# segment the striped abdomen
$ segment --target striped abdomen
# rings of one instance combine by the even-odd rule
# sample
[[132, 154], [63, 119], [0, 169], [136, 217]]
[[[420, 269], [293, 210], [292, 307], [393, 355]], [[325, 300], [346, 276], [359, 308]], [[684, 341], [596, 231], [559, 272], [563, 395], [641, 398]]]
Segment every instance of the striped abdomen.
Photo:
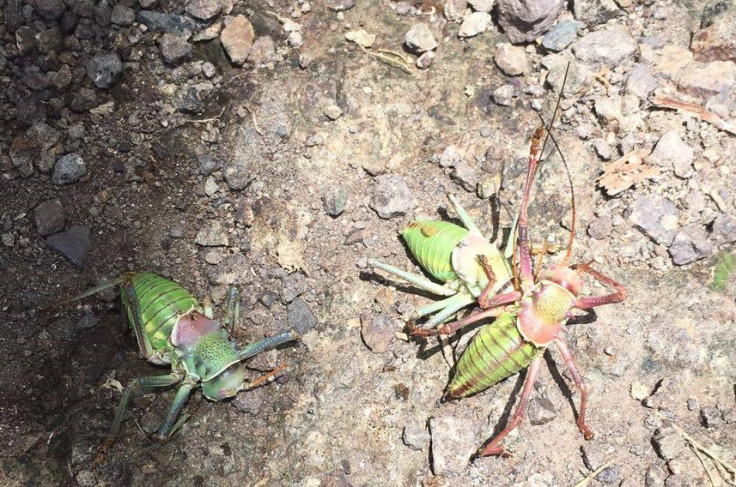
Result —
[[528, 366], [537, 355], [543, 352], [545, 348], [536, 347], [522, 338], [516, 326], [517, 313], [506, 313], [495, 319], [493, 323], [483, 326], [473, 338], [456, 365], [455, 373], [444, 396], [449, 399], [466, 397], [480, 392], [517, 373]]
[[[129, 282], [134, 286], [141, 313], [144, 332], [149, 338], [154, 350], [163, 351], [168, 348], [168, 340], [172, 329], [178, 320], [178, 317], [193, 310], [202, 311], [198, 301], [193, 297], [191, 293], [176, 283], [148, 272], [131, 273]], [[121, 292], [131, 325], [133, 321], [132, 314], [125, 292]]]
[[452, 252], [461, 240], [467, 236], [468, 230], [452, 223], [441, 221], [433, 221], [413, 221], [403, 230], [402, 235], [413, 255], [424, 269], [441, 282], [447, 282], [457, 277], [451, 263]]

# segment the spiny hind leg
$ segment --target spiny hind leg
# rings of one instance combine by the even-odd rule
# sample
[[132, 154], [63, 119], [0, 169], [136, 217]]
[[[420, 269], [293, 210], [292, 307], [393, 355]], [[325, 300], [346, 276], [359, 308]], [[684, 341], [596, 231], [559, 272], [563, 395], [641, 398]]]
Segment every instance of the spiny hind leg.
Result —
[[576, 386], [580, 392], [581, 398], [578, 414], [577, 426], [587, 441], [595, 437], [593, 430], [585, 424], [586, 411], [588, 395], [588, 391], [581, 374], [575, 363], [574, 359], [566, 343], [560, 339], [556, 339], [555, 343], [562, 357], [564, 362], [571, 374]]

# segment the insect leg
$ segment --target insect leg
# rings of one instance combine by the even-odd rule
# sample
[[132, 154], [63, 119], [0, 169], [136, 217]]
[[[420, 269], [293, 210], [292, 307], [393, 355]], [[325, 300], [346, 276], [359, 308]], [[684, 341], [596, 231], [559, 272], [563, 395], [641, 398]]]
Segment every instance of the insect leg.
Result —
[[594, 438], [595, 434], [585, 423], [585, 416], [588, 392], [583, 379], [575, 363], [572, 355], [566, 343], [561, 339], [557, 339], [555, 342], [560, 353], [573, 378], [574, 381], [581, 394], [581, 400], [579, 408], [577, 424], [579, 429], [583, 434], [586, 440]]
[[494, 437], [490, 442], [479, 454], [478, 456], [507, 455], [506, 450], [499, 445], [503, 439], [507, 435], [520, 424], [525, 413], [529, 397], [533, 388], [534, 383], [539, 372], [543, 358], [543, 354], [539, 353], [532, 361], [527, 373], [519, 403], [511, 420], [504, 430]]
[[465, 227], [472, 234], [483, 236], [482, 234], [472, 219], [465, 210], [456, 199], [453, 195], [448, 194], [448, 198], [449, 198], [458, 216], [462, 222]]
[[259, 377], [253, 381], [248, 384], [244, 386], [243, 390], [249, 390], [258, 387], [265, 382], [283, 370], [287, 368], [287, 364], [281, 364], [271, 371]]
[[615, 303], [625, 300], [628, 294], [626, 287], [614, 280], [590, 268], [588, 264], [585, 264], [574, 267], [591, 275], [597, 280], [615, 289], [615, 292], [601, 296], [578, 298], [575, 302], [575, 307], [581, 309], [590, 309], [601, 305]]
[[391, 274], [395, 275], [420, 288], [438, 295], [449, 296], [456, 294], [457, 291], [445, 285], [443, 286], [421, 276], [413, 274], [393, 266], [371, 259], [369, 259], [368, 263], [373, 266]]
[[442, 335], [449, 335], [463, 327], [481, 320], [488, 317], [497, 317], [507, 311], [505, 307], [494, 307], [489, 309], [475, 312], [460, 320], [446, 324], [439, 328], [433, 329], [418, 328], [412, 321], [409, 321], [408, 326], [411, 335], [415, 337], [422, 337]]
[[177, 422], [176, 421], [179, 417], [182, 410], [191, 391], [197, 384], [197, 380], [185, 380], [180, 387], [172, 403], [165, 419], [157, 432], [154, 436], [157, 440], [166, 441], [183, 423], [183, 421]]
[[488, 278], [489, 282], [485, 289], [481, 293], [478, 297], [478, 303], [483, 309], [487, 309], [493, 307], [513, 302], [521, 298], [521, 293], [516, 291], [500, 295], [489, 297], [488, 296], [492, 291], [495, 285], [495, 274], [492, 269], [486, 256], [480, 255], [478, 258], [480, 264]]
[[122, 293], [124, 297], [124, 301], [128, 309], [128, 313], [132, 322], [132, 326], [135, 333], [138, 345], [141, 352], [146, 360], [151, 359], [154, 355], [154, 350], [149, 338], [143, 327], [143, 321], [138, 299], [135, 288], [131, 281], [120, 283]]
[[275, 347], [286, 342], [297, 339], [299, 336], [297, 332], [293, 330], [285, 332], [265, 338], [261, 340], [250, 344], [238, 351], [238, 357], [242, 360], [252, 357], [264, 351]]
[[240, 311], [240, 293], [234, 286], [229, 289], [227, 298], [226, 313], [224, 322], [226, 330], [231, 331], [239, 319]]

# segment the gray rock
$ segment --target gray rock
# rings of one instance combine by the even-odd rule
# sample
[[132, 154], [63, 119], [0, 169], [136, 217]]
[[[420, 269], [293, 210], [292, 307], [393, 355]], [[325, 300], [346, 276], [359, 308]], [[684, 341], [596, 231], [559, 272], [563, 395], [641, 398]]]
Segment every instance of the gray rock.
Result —
[[670, 475], [669, 475], [665, 481], [665, 487], [683, 487], [685, 484], [683, 477], [674, 474]]
[[220, 159], [210, 154], [205, 154], [197, 157], [199, 164], [200, 169], [200, 173], [205, 176], [208, 176], [214, 172], [222, 168], [223, 165]]
[[515, 91], [514, 87], [510, 84], [506, 84], [494, 90], [492, 95], [493, 101], [497, 104], [503, 106], [510, 106], [514, 95]]
[[426, 23], [415, 23], [405, 35], [404, 42], [409, 50], [418, 54], [433, 50], [438, 46], [438, 42]]
[[36, 124], [26, 131], [26, 135], [33, 143], [36, 146], [43, 151], [47, 151], [59, 142], [61, 138], [61, 133], [44, 122]]
[[16, 103], [16, 120], [24, 126], [31, 126], [37, 123], [45, 121], [47, 118], [47, 109], [45, 104], [34, 95], [20, 97]]
[[337, 120], [343, 113], [342, 109], [333, 101], [329, 101], [323, 108], [323, 114], [330, 120]]
[[573, 5], [573, 11], [576, 19], [582, 21], [589, 27], [593, 27], [599, 24], [603, 24], [617, 17], [624, 15], [624, 11], [619, 8], [613, 0], [576, 0]]
[[553, 420], [557, 415], [554, 405], [548, 398], [540, 397], [535, 397], [529, 401], [528, 412], [528, 417], [531, 424], [536, 425], [540, 425], [545, 424]]
[[393, 339], [396, 331], [398, 328], [390, 316], [384, 313], [378, 314], [365, 314], [361, 316], [361, 337], [366, 346], [374, 353], [381, 353], [385, 352], [389, 349], [390, 343]]
[[609, 160], [611, 157], [611, 148], [603, 138], [598, 138], [593, 141], [593, 146], [600, 158], [604, 160]]
[[678, 226], [679, 214], [675, 205], [669, 200], [660, 196], [644, 196], [637, 199], [634, 205], [633, 211], [629, 219], [649, 237], [658, 243], [667, 247], [671, 244], [674, 239]]
[[683, 228], [676, 234], [669, 248], [674, 265], [685, 265], [693, 262], [697, 260], [711, 256], [715, 250], [707, 235], [705, 228], [698, 224], [694, 224]]
[[276, 45], [271, 36], [261, 36], [254, 41], [247, 59], [253, 64], [258, 65], [268, 63], [274, 61], [276, 54]]
[[261, 413], [262, 410], [272, 393], [268, 389], [267, 387], [260, 387], [243, 393], [239, 394], [233, 399], [232, 404], [238, 411], [238, 412], [250, 414], [255, 416]]
[[411, 206], [411, 193], [403, 178], [399, 175], [395, 174], [386, 174], [377, 177], [370, 203], [370, 207], [375, 210], [379, 217], [387, 219], [403, 215], [408, 211]]
[[281, 290], [281, 299], [284, 304], [289, 304], [296, 298], [305, 292], [306, 292], [307, 288], [305, 277], [301, 272], [293, 272], [293, 273], [286, 275], [281, 278], [282, 289]]
[[111, 87], [122, 73], [123, 67], [122, 61], [117, 53], [110, 53], [106, 54], [100, 54], [93, 57], [88, 61], [86, 68], [86, 72], [88, 76], [98, 88], [106, 89]]
[[687, 401], [687, 409], [690, 411], [694, 411], [700, 409], [700, 405], [698, 400], [696, 399], [698, 398], [689, 398]]
[[676, 81], [679, 89], [683, 92], [697, 97], [722, 96], [733, 88], [736, 84], [736, 63], [729, 61], [713, 61], [707, 63], [691, 62], [678, 71], [676, 77]]
[[455, 181], [459, 182], [466, 191], [473, 192], [475, 191], [480, 179], [478, 172], [470, 165], [464, 161], [460, 161], [455, 165], [451, 176]]
[[340, 186], [332, 186], [323, 193], [322, 200], [325, 211], [329, 216], [336, 217], [340, 215], [344, 210], [347, 202], [348, 194], [344, 188]]
[[652, 442], [659, 456], [665, 460], [673, 460], [685, 447], [685, 441], [679, 432], [673, 426], [665, 426], [656, 430], [652, 437]]
[[59, 158], [55, 165], [51, 179], [53, 184], [64, 185], [77, 182], [80, 178], [86, 174], [87, 170], [86, 165], [81, 156], [76, 153], [70, 153]]
[[26, 55], [32, 52], [36, 45], [35, 37], [36, 31], [33, 27], [27, 26], [21, 26], [16, 30], [15, 35], [16, 46], [20, 55]]
[[192, 16], [200, 20], [209, 20], [216, 16], [220, 11], [222, 7], [221, 0], [188, 0], [186, 7], [186, 12]]
[[138, 11], [138, 22], [145, 25], [152, 30], [166, 32], [188, 39], [194, 31], [196, 24], [194, 20], [185, 16], [157, 12], [145, 10]]
[[121, 4], [117, 4], [113, 7], [110, 20], [114, 24], [124, 26], [128, 26], [132, 25], [135, 20], [135, 12], [132, 8], [125, 6]]
[[414, 422], [405, 426], [402, 433], [402, 440], [405, 445], [409, 446], [412, 450], [421, 451], [429, 445], [430, 439], [430, 435], [425, 423]]
[[287, 320], [289, 327], [295, 330], [300, 334], [304, 334], [316, 326], [318, 322], [316, 318], [305, 301], [301, 298], [295, 298], [287, 307]]
[[162, 56], [167, 64], [174, 65], [179, 64], [189, 58], [192, 51], [192, 45], [188, 43], [186, 39], [173, 34], [165, 33], [160, 39], [159, 46]]
[[98, 105], [97, 93], [94, 90], [82, 87], [74, 95], [70, 104], [71, 110], [78, 113], [83, 113], [93, 108]]
[[46, 236], [63, 230], [64, 224], [66, 219], [66, 215], [63, 207], [59, 199], [53, 199], [42, 202], [34, 210], [34, 219], [38, 233], [42, 236]]
[[239, 191], [245, 189], [256, 177], [253, 175], [249, 162], [240, 158], [225, 165], [223, 173], [225, 181], [231, 190]]
[[37, 66], [28, 66], [23, 71], [23, 81], [25, 85], [35, 91], [40, 91], [47, 88], [51, 83], [45, 73], [40, 70]]
[[585, 465], [589, 470], [593, 471], [595, 470], [605, 463], [607, 458], [606, 449], [601, 443], [594, 441], [593, 442], [585, 443], [581, 448], [583, 455], [583, 460]]
[[39, 15], [43, 18], [47, 20], [54, 20], [58, 18], [63, 14], [65, 7], [63, 0], [44, 0], [35, 2], [36, 10]]
[[38, 49], [41, 54], [60, 53], [64, 46], [64, 37], [61, 31], [57, 27], [43, 30], [35, 35], [35, 42]]
[[599, 482], [607, 484], [614, 484], [619, 485], [620, 479], [620, 470], [618, 466], [614, 465], [606, 468], [599, 473], [595, 478]]
[[463, 38], [472, 37], [486, 31], [490, 26], [492, 22], [491, 14], [484, 12], [473, 12], [465, 18], [460, 26], [458, 33], [458, 36]]
[[633, 58], [637, 50], [637, 44], [635, 40], [626, 29], [619, 27], [613, 27], [608, 29], [589, 33], [579, 40], [573, 47], [577, 59], [585, 63], [592, 64], [603, 64], [610, 67], [615, 67], [627, 60]]
[[498, 67], [506, 74], [510, 76], [516, 76], [524, 74], [529, 70], [528, 59], [524, 48], [520, 46], [514, 46], [508, 43], [500, 43], [496, 45], [496, 51], [494, 54], [494, 60]]
[[225, 246], [229, 245], [229, 240], [227, 234], [218, 220], [206, 220], [199, 230], [195, 238], [195, 242], [199, 245], [204, 246]]
[[689, 176], [692, 171], [692, 164], [694, 156], [694, 152], [692, 148], [682, 141], [679, 134], [676, 130], [671, 130], [663, 135], [657, 143], [656, 147], [648, 158], [659, 165], [669, 169], [673, 169], [678, 176], [683, 177]]
[[352, 8], [356, 5], [356, 0], [326, 0], [325, 5], [331, 10], [336, 12], [340, 12], [348, 10]]
[[700, 416], [702, 424], [707, 428], [713, 428], [721, 426], [723, 424], [723, 420], [721, 412], [719, 409], [711, 407], [702, 407]]
[[588, 234], [592, 237], [598, 240], [602, 240], [607, 238], [610, 234], [612, 230], [613, 226], [613, 222], [612, 218], [607, 216], [603, 216], [595, 219], [589, 224], [588, 229]]
[[565, 5], [565, 1], [559, 0], [498, 0], [499, 23], [506, 35], [512, 43], [530, 42], [548, 31]]
[[255, 36], [253, 27], [248, 19], [242, 15], [238, 15], [224, 28], [220, 34], [220, 40], [228, 56], [233, 63], [237, 65], [242, 65], [247, 59], [253, 44]]
[[[555, 92], [559, 94], [563, 89], [563, 81], [564, 87], [563, 95], [566, 97], [577, 96], [583, 93], [587, 93], [592, 83], [593, 75], [589, 69], [579, 63], [569, 54], [552, 54], [545, 56], [542, 60], [542, 65], [548, 69], [547, 83], [552, 86]], [[565, 82], [565, 74], [567, 71], [567, 78]]]
[[583, 27], [583, 23], [571, 19], [558, 22], [548, 33], [543, 36], [542, 43], [543, 47], [550, 51], [558, 52], [565, 49], [576, 39], [578, 30]]
[[449, 475], [461, 472], [467, 468], [469, 460], [476, 450], [477, 435], [480, 427], [478, 423], [449, 416], [441, 416], [430, 419], [432, 469], [435, 475]]
[[177, 109], [182, 112], [195, 114], [203, 111], [205, 107], [205, 103], [215, 89], [211, 82], [203, 82], [187, 87], [184, 91], [177, 96], [176, 103]]
[[662, 487], [664, 483], [667, 476], [667, 472], [663, 468], [658, 465], [652, 465], [647, 468], [645, 476], [645, 487]]
[[634, 95], [644, 101], [647, 100], [651, 92], [655, 90], [658, 86], [658, 82], [651, 72], [651, 68], [644, 64], [637, 64], [630, 70], [626, 79], [626, 92]]
[[71, 262], [76, 268], [81, 270], [84, 266], [88, 257], [88, 254], [91, 248], [91, 236], [89, 228], [78, 225], [73, 225], [64, 232], [56, 233], [46, 238], [46, 244], [51, 248], [59, 252]]
[[723, 213], [716, 217], [715, 221], [713, 223], [712, 235], [715, 241], [720, 244], [727, 244], [736, 242], [736, 217], [727, 213]]
[[208, 281], [214, 286], [224, 285], [229, 286], [240, 285], [244, 284], [245, 275], [242, 270], [250, 265], [241, 253], [236, 253], [225, 256], [218, 264], [208, 270]]
[[451, 145], [446, 147], [439, 159], [439, 163], [441, 167], [452, 168], [461, 163], [465, 163], [465, 160], [461, 154], [457, 150], [456, 146]]

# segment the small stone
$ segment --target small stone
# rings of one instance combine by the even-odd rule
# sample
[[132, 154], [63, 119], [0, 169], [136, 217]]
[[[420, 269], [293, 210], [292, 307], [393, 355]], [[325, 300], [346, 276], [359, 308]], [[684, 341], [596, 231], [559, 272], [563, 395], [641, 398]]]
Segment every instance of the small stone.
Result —
[[464, 161], [460, 161], [455, 164], [454, 169], [451, 176], [455, 181], [459, 182], [466, 191], [473, 192], [476, 190], [480, 177], [478, 173], [474, 168]]
[[242, 15], [238, 15], [223, 29], [220, 35], [220, 39], [231, 61], [237, 65], [242, 65], [248, 57], [254, 41], [255, 33], [252, 25], [248, 19]]
[[624, 13], [613, 0], [577, 0], [573, 5], [573, 11], [576, 19], [584, 23], [590, 27], [605, 23], [617, 17], [624, 15]]
[[579, 40], [573, 48], [576, 56], [580, 61], [590, 64], [603, 64], [610, 67], [616, 67], [634, 56], [637, 50], [637, 44], [635, 40], [626, 29], [619, 27], [614, 27], [604, 30], [591, 32]]
[[539, 36], [547, 32], [553, 24], [565, 5], [564, 0], [498, 0], [499, 24], [510, 41], [515, 44], [533, 41]]
[[393, 322], [390, 316], [384, 313], [378, 314], [366, 314], [361, 316], [361, 338], [368, 348], [374, 353], [384, 353], [389, 349], [390, 343], [393, 340], [397, 327]]
[[347, 191], [341, 186], [332, 186], [324, 192], [322, 199], [325, 212], [332, 217], [337, 217], [344, 211], [347, 201], [348, 195]]
[[211, 285], [216, 286], [229, 286], [242, 285], [244, 280], [245, 274], [241, 271], [248, 265], [244, 256], [239, 253], [225, 255], [218, 264], [214, 265], [208, 269], [207, 276]]
[[673, 168], [678, 176], [683, 177], [689, 176], [692, 171], [692, 164], [694, 156], [694, 150], [681, 139], [679, 133], [675, 130], [671, 130], [663, 135], [658, 142], [648, 159], [666, 168]]
[[205, 176], [208, 176], [214, 172], [222, 168], [222, 161], [218, 158], [210, 154], [205, 154], [197, 157], [199, 163], [200, 173]]
[[63, 232], [53, 234], [46, 238], [46, 244], [51, 248], [59, 252], [71, 262], [76, 268], [81, 270], [84, 266], [88, 257], [88, 254], [91, 248], [91, 234], [89, 228], [78, 225], [72, 225], [70, 228]]
[[107, 54], [100, 54], [93, 57], [89, 60], [86, 66], [86, 72], [88, 76], [98, 88], [106, 89], [111, 87], [117, 80], [121, 74], [123, 69], [122, 61], [117, 53], [109, 53]]
[[540, 397], [535, 397], [529, 401], [528, 412], [529, 421], [533, 425], [540, 425], [545, 424], [553, 420], [557, 415], [554, 405], [548, 398]]
[[439, 163], [441, 167], [452, 168], [461, 163], [465, 163], [465, 160], [461, 154], [457, 150], [456, 145], [451, 145], [446, 147], [439, 159]]
[[677, 430], [672, 426], [657, 428], [652, 437], [652, 442], [656, 450], [660, 457], [666, 460], [670, 460], [676, 457], [685, 447], [685, 441]]
[[237, 160], [233, 160], [225, 165], [223, 173], [225, 181], [231, 190], [239, 191], [248, 187], [255, 177], [252, 173], [252, 169], [248, 161], [239, 157]]
[[47, 108], [45, 103], [44, 103], [34, 95], [32, 95], [19, 97], [16, 103], [16, 120], [24, 126], [31, 126], [37, 123], [45, 121], [47, 118]]
[[486, 31], [490, 26], [492, 22], [491, 15], [486, 12], [473, 12], [465, 18], [460, 26], [458, 33], [458, 37], [465, 38], [472, 37]]
[[595, 478], [598, 481], [605, 484], [614, 484], [619, 485], [620, 477], [620, 470], [617, 465], [612, 465], [602, 470]]
[[325, 5], [331, 10], [337, 12], [342, 12], [348, 10], [352, 8], [356, 5], [356, 0], [326, 0]]
[[219, 189], [219, 187], [214, 177], [208, 177], [205, 183], [205, 194], [210, 197], [214, 195]]
[[188, 59], [191, 54], [193, 47], [185, 38], [172, 34], [166, 33], [159, 39], [159, 47], [163, 58], [166, 63], [170, 65], [176, 65]]
[[281, 283], [282, 287], [281, 292], [281, 299], [284, 304], [288, 304], [305, 292], [307, 291], [307, 286], [305, 276], [300, 272], [293, 272], [286, 275], [281, 278]]
[[43, 202], [36, 207], [34, 211], [34, 219], [38, 233], [42, 236], [46, 236], [63, 230], [66, 217], [64, 209], [59, 199], [51, 199]]
[[684, 265], [689, 264], [697, 260], [711, 256], [715, 250], [704, 227], [699, 224], [693, 224], [685, 227], [678, 231], [669, 247], [670, 254], [675, 265]]
[[323, 113], [328, 119], [332, 120], [336, 120], [341, 116], [343, 112], [341, 108], [337, 104], [333, 102], [329, 102], [323, 109]]
[[607, 457], [606, 452], [606, 448], [601, 443], [595, 442], [585, 443], [581, 448], [583, 456], [583, 460], [585, 465], [589, 470], [593, 471], [597, 469], [605, 463]]
[[271, 394], [266, 387], [259, 387], [244, 393], [239, 394], [233, 399], [232, 404], [237, 410], [238, 412], [250, 414], [256, 416], [260, 414], [264, 406], [271, 396]]
[[82, 87], [74, 95], [70, 104], [71, 110], [78, 113], [83, 113], [93, 108], [98, 105], [97, 93], [94, 90]]
[[433, 50], [438, 46], [437, 40], [427, 24], [423, 23], [418, 23], [413, 25], [409, 31], [405, 34], [404, 42], [409, 50], [418, 54]]
[[421, 69], [428, 69], [432, 64], [436, 56], [435, 51], [429, 51], [424, 53], [418, 57], [416, 62], [416, 66]]
[[736, 217], [728, 213], [724, 213], [717, 216], [714, 221], [712, 227], [712, 237], [718, 244], [728, 244], [736, 242]]
[[509, 84], [507, 84], [498, 88], [494, 91], [492, 95], [493, 101], [497, 104], [501, 106], [510, 106], [515, 90], [513, 86]]
[[593, 145], [597, 153], [601, 159], [605, 160], [609, 160], [611, 157], [611, 149], [604, 139], [599, 138], [593, 141]]
[[35, 29], [29, 26], [22, 26], [16, 30], [15, 35], [16, 46], [20, 55], [26, 55], [32, 52], [36, 46], [35, 35], [36, 33]]
[[313, 328], [317, 325], [317, 320], [305, 301], [301, 298], [295, 298], [287, 307], [287, 320], [289, 327], [295, 330], [300, 334], [304, 334]]
[[658, 465], [652, 465], [647, 468], [645, 476], [645, 487], [662, 487], [664, 483], [667, 476], [667, 472], [663, 468]]
[[689, 63], [678, 72], [676, 76], [676, 80], [679, 90], [683, 92], [694, 96], [701, 97], [718, 96], [731, 90], [736, 84], [736, 63], [729, 61], [713, 61], [707, 63], [693, 62]]
[[270, 308], [273, 304], [278, 298], [278, 294], [273, 292], [268, 291], [264, 293], [259, 297], [259, 301], [267, 308]]
[[687, 409], [690, 411], [694, 411], [699, 409], [700, 407], [699, 401], [695, 398], [689, 398], [687, 401]]
[[684, 481], [682, 477], [677, 475], [669, 475], [665, 481], [665, 487], [681, 487], [684, 485]]
[[93, 471], [87, 470], [80, 470], [75, 477], [77, 482], [80, 487], [92, 487], [99, 484], [95, 475]]
[[527, 57], [525, 49], [520, 46], [514, 46], [508, 43], [500, 43], [496, 45], [496, 51], [494, 55], [494, 61], [503, 72], [510, 76], [518, 76], [526, 73], [529, 69]]
[[41, 148], [42, 151], [47, 151], [59, 142], [61, 138], [61, 133], [44, 122], [36, 124], [26, 131], [26, 136], [36, 145]]
[[135, 20], [135, 11], [131, 8], [120, 4], [116, 4], [113, 8], [111, 16], [111, 22], [114, 24], [124, 26], [128, 26], [132, 25]]
[[559, 52], [565, 49], [576, 39], [578, 30], [585, 26], [583, 24], [575, 20], [569, 19], [558, 22], [543, 38], [542, 43], [543, 47], [550, 51]]
[[472, 7], [474, 11], [479, 12], [485, 12], [490, 13], [493, 7], [495, 0], [468, 0], [468, 4]]
[[700, 415], [702, 424], [707, 428], [713, 428], [721, 426], [723, 423], [722, 415], [720, 410], [716, 408], [710, 407], [702, 407]]
[[297, 31], [296, 32], [292, 32], [287, 39], [287, 43], [292, 47], [294, 48], [298, 48], [302, 46], [304, 41], [302, 32]]
[[658, 243], [667, 247], [671, 244], [674, 239], [678, 227], [679, 213], [675, 205], [669, 200], [660, 196], [641, 196], [634, 204], [634, 208], [629, 219], [648, 236]]
[[411, 206], [411, 193], [403, 178], [399, 175], [395, 174], [385, 174], [377, 177], [370, 203], [370, 207], [375, 210], [379, 217], [386, 219], [392, 218], [406, 214]]
[[48, 55], [51, 54], [58, 54], [64, 48], [64, 37], [60, 29], [56, 28], [49, 28], [41, 31], [35, 35], [35, 39], [36, 45], [40, 53]]
[[71, 184], [76, 182], [87, 173], [86, 165], [82, 157], [75, 153], [70, 153], [59, 158], [55, 165], [51, 179], [53, 184], [62, 185]]
[[276, 54], [276, 45], [273, 39], [269, 36], [261, 36], [256, 39], [253, 44], [247, 59], [256, 66], [274, 61]]
[[196, 26], [195, 21], [188, 17], [181, 15], [163, 13], [146, 10], [142, 10], [138, 12], [138, 22], [145, 25], [152, 31], [162, 31], [188, 39], [193, 33]]
[[644, 64], [637, 64], [630, 70], [626, 79], [626, 89], [627, 93], [632, 94], [644, 101], [648, 100], [649, 95], [658, 87], [658, 81], [653, 75], [650, 67]]
[[477, 435], [480, 428], [480, 424], [464, 419], [460, 419], [450, 416], [432, 417], [429, 422], [431, 437], [431, 454], [432, 460], [431, 465], [434, 475], [448, 475], [460, 473], [467, 468], [469, 460], [476, 449]]
[[94, 12], [94, 18], [97, 25], [104, 28], [110, 26], [112, 12], [112, 8], [107, 0], [101, 0], [96, 6]]
[[186, 5], [186, 12], [197, 19], [206, 21], [211, 19], [220, 13], [222, 7], [221, 0], [189, 0]]
[[371, 48], [374, 44], [376, 40], [376, 36], [367, 32], [363, 28], [358, 30], [350, 31], [345, 34], [345, 39], [358, 45], [365, 48]]
[[642, 401], [650, 396], [650, 388], [643, 384], [635, 380], [631, 385], [630, 389], [630, 393], [632, 398], [638, 401]]
[[38, 15], [47, 20], [54, 20], [60, 17], [65, 10], [65, 6], [63, 0], [44, 0], [35, 2], [35, 5]]
[[201, 246], [228, 246], [229, 242], [228, 235], [224, 230], [220, 222], [216, 220], [209, 220], [205, 221], [195, 237], [195, 243]]
[[420, 451], [427, 447], [430, 441], [430, 435], [424, 422], [421, 423], [416, 422], [406, 425], [403, 430], [402, 439], [403, 443], [408, 446], [413, 450]]
[[15, 237], [12, 233], [8, 232], [1, 234], [0, 239], [5, 246], [11, 248], [13, 248], [15, 243]]

